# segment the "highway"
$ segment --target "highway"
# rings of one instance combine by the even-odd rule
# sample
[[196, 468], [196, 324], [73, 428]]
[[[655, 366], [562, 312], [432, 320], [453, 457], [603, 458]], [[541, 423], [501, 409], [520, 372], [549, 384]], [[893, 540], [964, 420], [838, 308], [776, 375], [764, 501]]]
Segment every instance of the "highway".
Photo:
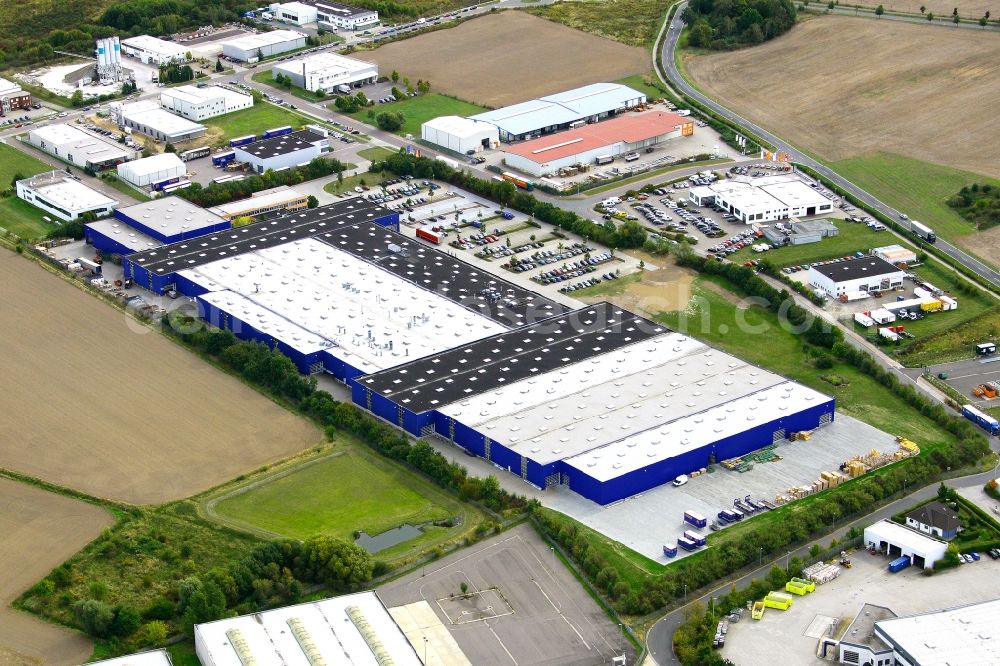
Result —
[[[680, 17], [687, 3], [683, 1], [676, 9], [660, 54], [662, 69], [671, 85], [702, 104], [723, 118], [770, 143], [779, 151], [790, 153], [793, 162], [807, 166], [872, 208], [904, 225], [900, 215], [901, 211], [891, 207], [818, 161], [804, 153], [774, 134], [723, 106], [705, 95], [686, 81], [676, 66], [675, 55], [678, 40], [684, 24]], [[935, 247], [995, 286], [1000, 286], [1000, 273], [942, 239], [938, 238]]]

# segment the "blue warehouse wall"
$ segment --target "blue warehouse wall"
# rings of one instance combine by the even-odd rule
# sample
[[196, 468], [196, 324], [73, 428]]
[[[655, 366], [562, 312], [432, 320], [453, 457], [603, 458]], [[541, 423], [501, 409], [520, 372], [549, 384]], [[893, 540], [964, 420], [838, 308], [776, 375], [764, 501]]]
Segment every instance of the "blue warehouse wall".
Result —
[[116, 254], [124, 256], [134, 253], [135, 250], [104, 234], [85, 225], [84, 229], [85, 241], [103, 254]]
[[208, 293], [209, 290], [201, 285], [180, 274], [176, 274], [176, 278], [175, 282], [177, 291], [182, 294], [191, 297], [196, 297]]
[[211, 226], [170, 234], [165, 234], [156, 225], [150, 226], [126, 214], [122, 210], [116, 209], [113, 215], [127, 225], [152, 237], [164, 243], [171, 243], [194, 238], [230, 228], [232, 223], [224, 219]]
[[400, 214], [396, 212], [374, 220], [374, 224], [391, 229], [399, 234], [400, 228]]

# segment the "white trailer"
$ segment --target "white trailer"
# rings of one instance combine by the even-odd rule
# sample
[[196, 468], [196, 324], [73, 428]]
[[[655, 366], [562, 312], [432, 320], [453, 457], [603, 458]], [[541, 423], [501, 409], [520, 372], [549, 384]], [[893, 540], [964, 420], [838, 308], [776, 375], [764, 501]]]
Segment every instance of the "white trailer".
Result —
[[882, 327], [878, 329], [879, 335], [884, 338], [888, 339], [891, 341], [897, 341], [901, 338], [897, 333], [886, 327]]
[[872, 326], [876, 323], [872, 318], [863, 312], [859, 312], [854, 315], [854, 321], [860, 325], [867, 328]]
[[869, 313], [870, 318], [879, 324], [887, 324], [895, 321], [896, 317], [893, 313], [884, 308], [880, 308]]

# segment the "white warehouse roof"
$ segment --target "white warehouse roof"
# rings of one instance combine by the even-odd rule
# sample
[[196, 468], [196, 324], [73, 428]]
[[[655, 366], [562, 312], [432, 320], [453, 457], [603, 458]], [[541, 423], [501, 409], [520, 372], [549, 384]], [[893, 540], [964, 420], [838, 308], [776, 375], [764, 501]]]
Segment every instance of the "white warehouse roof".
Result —
[[864, 529], [864, 536], [866, 544], [876, 538], [902, 547], [919, 554], [934, 553], [939, 551], [943, 554], [947, 547], [947, 543], [889, 520], [882, 520]]
[[123, 656], [95, 662], [89, 662], [86, 666], [172, 666], [172, 663], [166, 650], [161, 649], [159, 650], [151, 651]]
[[71, 212], [116, 206], [118, 201], [99, 192], [70, 177], [63, 171], [52, 171], [19, 181], [22, 186], [29, 188], [48, 201], [57, 206]]
[[167, 136], [182, 134], [205, 130], [205, 126], [170, 112], [160, 107], [158, 102], [150, 100], [123, 105], [121, 111], [122, 117], [129, 120], [146, 126]]
[[582, 119], [626, 107], [628, 103], [646, 99], [644, 94], [621, 84], [613, 83], [596, 83], [590, 85], [471, 116], [472, 120], [486, 121], [513, 135], [525, 134], [549, 126], [570, 123]]
[[194, 85], [186, 85], [173, 88], [167, 88], [161, 91], [161, 97], [173, 97], [194, 104], [223, 97], [227, 100], [235, 100], [239, 104], [244, 104], [253, 98], [249, 95], [241, 93], [222, 86], [208, 86], [201, 88]]
[[141, 35], [121, 40], [121, 45], [156, 54], [168, 58], [182, 58], [186, 56], [188, 49], [182, 45], [147, 35]]
[[163, 243], [113, 218], [94, 221], [85, 226], [129, 248], [135, 252], [140, 252], [161, 247]]
[[432, 129], [460, 138], [472, 138], [485, 131], [490, 131], [495, 132], [495, 127], [492, 123], [472, 118], [465, 118], [458, 116], [441, 116], [425, 122], [422, 126], [423, 128]]
[[289, 30], [274, 30], [274, 31], [252, 34], [226, 41], [223, 45], [228, 46], [250, 52], [263, 47], [279, 44], [304, 38], [305, 34]]
[[[363, 372], [374, 372], [504, 331], [505, 327], [450, 300], [437, 295], [358, 257], [311, 238], [307, 238], [209, 263], [179, 273], [211, 291], [230, 290], [265, 309], [269, 316], [262, 319], [242, 301], [233, 304], [248, 308], [248, 315], [261, 320], [258, 327], [253, 319], [243, 320], [306, 354], [335, 345], [340, 347], [335, 353]], [[300, 340], [285, 340], [292, 328], [311, 333], [309, 338], [298, 332]]]
[[167, 170], [179, 168], [186, 170], [183, 162], [175, 153], [163, 153], [133, 161], [121, 166], [127, 169], [133, 179], [138, 179]]
[[[166, 196], [119, 209], [119, 213], [149, 228], [154, 229], [168, 237], [180, 233], [191, 232], [209, 227], [214, 227], [227, 222], [222, 217], [187, 200], [177, 196]], [[156, 173], [175, 164], [171, 160], [165, 160], [166, 167], [155, 168], [149, 173]], [[163, 155], [176, 156], [165, 152]], [[152, 156], [150, 160], [161, 156]], [[141, 159], [135, 163], [146, 161]], [[183, 162], [177, 161], [183, 166]]]
[[421, 662], [413, 648], [374, 592], [369, 591], [227, 619], [195, 626], [195, 640], [197, 652], [204, 662], [217, 666], [244, 666], [248, 664], [295, 666], [312, 666], [323, 663], [333, 666], [420, 666]]
[[894, 648], [921, 666], [936, 666], [1000, 664], [1000, 627], [996, 624], [1000, 614], [1000, 599], [912, 616], [883, 620], [876, 624], [876, 633], [890, 641]]
[[35, 127], [29, 131], [29, 136], [38, 141], [43, 141], [54, 146], [69, 146], [71, 151], [75, 154], [79, 154], [82, 150], [91, 161], [101, 161], [113, 159], [127, 159], [131, 153], [127, 151], [119, 144], [106, 140], [100, 136], [88, 133], [74, 126], [65, 124], [54, 124]]
[[358, 59], [340, 55], [332, 52], [322, 52], [314, 55], [273, 64], [273, 68], [301, 75], [308, 75], [322, 72], [329, 75], [338, 77], [361, 72], [376, 67], [373, 63], [366, 62]]

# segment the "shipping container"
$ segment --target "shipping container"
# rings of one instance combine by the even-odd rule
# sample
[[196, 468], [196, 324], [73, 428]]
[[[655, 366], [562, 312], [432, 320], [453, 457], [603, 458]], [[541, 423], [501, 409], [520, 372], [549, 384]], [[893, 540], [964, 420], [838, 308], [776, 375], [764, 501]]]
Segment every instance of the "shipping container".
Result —
[[900, 571], [910, 566], [911, 564], [911, 560], [909, 556], [902, 556], [893, 561], [889, 563], [888, 568], [889, 572], [895, 573]]
[[993, 435], [1000, 433], [1000, 422], [995, 418], [984, 413], [969, 404], [962, 407], [962, 415], [966, 418], [972, 421]]
[[700, 528], [706, 527], [707, 521], [705, 517], [698, 513], [689, 510], [684, 512], [683, 520], [688, 523]]
[[666, 543], [663, 547], [663, 552], [666, 557], [672, 558], [676, 556], [678, 551], [676, 546], [666, 545]]
[[245, 136], [232, 139], [229, 142], [230, 147], [235, 147], [247, 145], [255, 142], [257, 139], [256, 135], [249, 135]]
[[704, 546], [706, 542], [705, 537], [704, 537], [697, 533], [689, 530], [685, 530], [683, 534], [684, 537], [690, 540], [695, 542], [699, 546]]
[[233, 161], [235, 158], [235, 151], [230, 150], [212, 156], [212, 165], [218, 167], [222, 167]]
[[697, 543], [684, 537], [678, 537], [677, 542], [678, 545], [683, 548], [687, 551], [695, 551], [698, 547]]

